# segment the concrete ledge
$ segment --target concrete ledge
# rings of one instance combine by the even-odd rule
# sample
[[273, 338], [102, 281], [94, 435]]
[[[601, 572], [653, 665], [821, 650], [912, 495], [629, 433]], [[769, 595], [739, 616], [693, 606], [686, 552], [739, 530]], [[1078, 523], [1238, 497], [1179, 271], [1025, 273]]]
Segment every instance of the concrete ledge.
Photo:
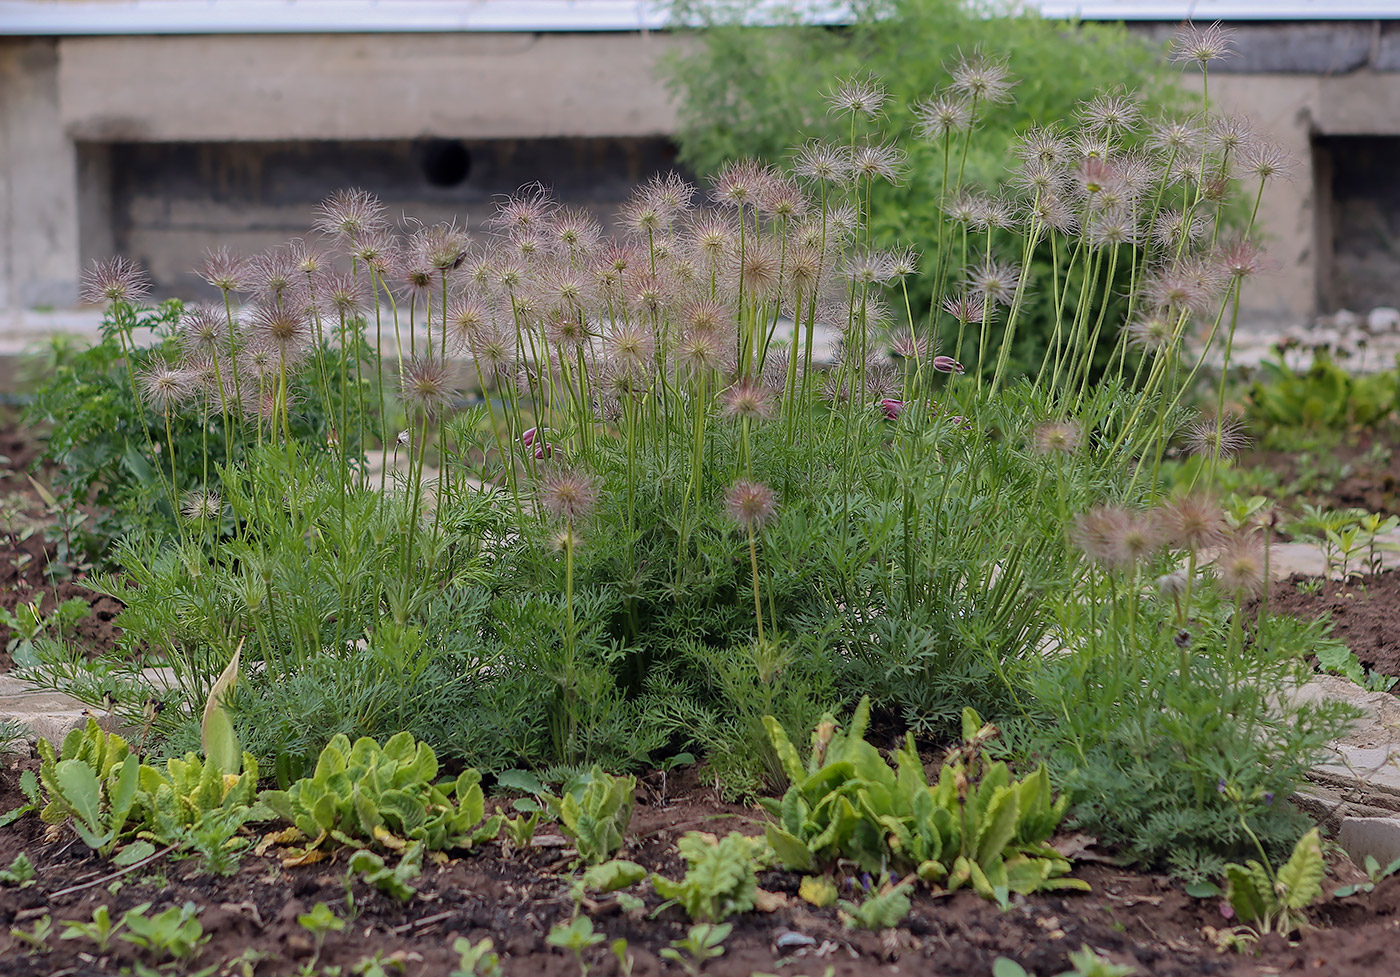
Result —
[[1338, 841], [1357, 866], [1364, 864], [1366, 857], [1371, 855], [1383, 867], [1400, 857], [1400, 818], [1390, 817], [1351, 817], [1343, 820], [1338, 835]]

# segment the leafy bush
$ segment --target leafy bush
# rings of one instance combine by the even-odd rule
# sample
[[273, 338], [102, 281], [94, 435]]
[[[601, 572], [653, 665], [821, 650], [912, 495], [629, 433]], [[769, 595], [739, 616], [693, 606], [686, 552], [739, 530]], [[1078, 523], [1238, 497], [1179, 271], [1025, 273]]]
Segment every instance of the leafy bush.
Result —
[[1372, 427], [1391, 416], [1400, 404], [1400, 368], [1368, 374], [1352, 374], [1339, 367], [1326, 352], [1318, 350], [1307, 370], [1298, 372], [1284, 363], [1265, 360], [1260, 365], [1260, 376], [1249, 388], [1249, 415], [1265, 425], [1292, 428], [1345, 428]]
[[[838, 29], [800, 26], [801, 12], [793, 5], [790, 26], [740, 26], [751, 4], [722, 4], [704, 0], [672, 0], [671, 10], [705, 29], [665, 65], [666, 80], [678, 99], [680, 160], [703, 176], [712, 176], [735, 158], [782, 159], [808, 139], [841, 144], [866, 137], [847, 114], [830, 109], [826, 96], [840, 87], [833, 80], [873, 77], [891, 96], [881, 109], [892, 144], [907, 157], [904, 178], [894, 185], [876, 184], [868, 201], [871, 230], [910, 245], [925, 258], [922, 273], [889, 296], [894, 315], [929, 322], [948, 354], [970, 363], [977, 361], [971, 335], [961, 348], [953, 348], [958, 326], [939, 308], [968, 257], [981, 249], [1021, 260], [1021, 241], [1004, 231], [961, 228], [941, 212], [963, 189], [998, 194], [1011, 190], [1007, 165], [1027, 130], [1068, 122], [1072, 130], [1087, 126], [1095, 111], [1089, 102], [1106, 92], [1124, 92], [1139, 100], [1132, 111], [1148, 118], [1178, 110], [1185, 101], [1163, 70], [1162, 50], [1116, 25], [1049, 21], [1031, 12], [989, 12], [954, 0], [871, 0], [853, 5], [854, 23]], [[1062, 275], [1071, 255], [1047, 243], [1036, 249], [1026, 272], [1035, 284], [1024, 299], [1023, 324], [1011, 355], [1015, 371], [1030, 371], [1040, 364], [1057, 322], [1055, 301], [1077, 305], [1084, 274], [1072, 273], [1061, 292], [1049, 284]], [[931, 113], [921, 109], [939, 95], [966, 92], [979, 59], [994, 79], [1013, 71], [1014, 99], [995, 94], [961, 110], [975, 119], [975, 139], [964, 126], [919, 139], [915, 133]], [[1108, 321], [1119, 321], [1133, 305], [1106, 288]], [[1119, 258], [1119, 282], [1130, 265], [1127, 254]], [[1113, 135], [1132, 146], [1136, 138], [1122, 129]], [[764, 5], [765, 16], [780, 19], [782, 9]]]
[[929, 786], [911, 734], [897, 756], [897, 769], [891, 769], [864, 737], [869, 719], [869, 699], [863, 699], [846, 730], [838, 730], [834, 717], [827, 716], [814, 732], [812, 751], [805, 768], [781, 727], [769, 720], [770, 737], [793, 783], [781, 800], [764, 799], [763, 805], [781, 821], [766, 830], [769, 843], [784, 867], [804, 871], [824, 869], [841, 857], [855, 862], [867, 872], [912, 871], [923, 881], [953, 890], [969, 884], [982, 896], [1005, 902], [1010, 892], [1025, 893], [1054, 888], [1088, 888], [1082, 881], [1064, 877], [1070, 869], [1069, 861], [1047, 843], [1064, 813], [1069, 799], [1052, 800], [1049, 778], [1044, 767], [1015, 783], [1005, 763], [985, 761], [982, 750], [996, 731], [971, 710], [964, 711], [962, 750], [942, 765], [937, 785]]

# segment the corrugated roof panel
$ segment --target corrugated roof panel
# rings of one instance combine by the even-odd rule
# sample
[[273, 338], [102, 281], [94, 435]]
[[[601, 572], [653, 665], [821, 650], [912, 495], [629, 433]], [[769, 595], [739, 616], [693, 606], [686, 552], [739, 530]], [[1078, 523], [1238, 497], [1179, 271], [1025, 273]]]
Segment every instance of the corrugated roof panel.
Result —
[[[663, 5], [653, 0], [0, 0], [0, 35], [58, 36], [89, 35], [158, 34], [558, 31], [628, 31], [664, 29], [673, 23]], [[1026, 0], [1027, 6], [1053, 18], [1140, 21], [1357, 20], [1400, 19], [1400, 0], [1075, 0]], [[810, 23], [843, 24], [851, 19], [849, 8], [839, 0], [801, 2], [802, 19]], [[755, 23], [790, 19], [792, 4], [777, 1], [751, 9], [747, 19]]]

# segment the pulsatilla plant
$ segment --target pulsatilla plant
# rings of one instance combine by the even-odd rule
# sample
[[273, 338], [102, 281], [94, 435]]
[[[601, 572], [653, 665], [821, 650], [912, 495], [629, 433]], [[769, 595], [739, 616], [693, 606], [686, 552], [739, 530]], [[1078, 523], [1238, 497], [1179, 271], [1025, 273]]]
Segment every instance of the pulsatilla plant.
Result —
[[[1251, 234], [1260, 196], [1284, 165], [1279, 153], [1238, 123], [1193, 110], [1145, 121], [1132, 94], [1102, 92], [1062, 126], [1046, 119], [1020, 133], [1004, 174], [972, 166], [976, 126], [1015, 96], [1012, 67], [981, 51], [950, 64], [950, 83], [920, 104], [916, 134], [888, 131], [909, 118], [876, 78], [840, 79], [829, 91], [833, 135], [804, 146], [788, 168], [738, 159], [699, 188], [674, 175], [648, 179], [622, 208], [614, 233], [537, 187], [513, 195], [471, 238], [458, 224], [394, 228], [383, 203], [361, 191], [340, 191], [322, 204], [309, 237], [246, 261], [219, 250], [202, 269], [224, 301], [162, 313], [157, 345], [138, 349], [139, 284], [124, 264], [96, 268], [91, 294], [110, 306], [105, 396], [123, 401], [132, 458], [178, 521], [174, 533], [129, 535], [118, 552], [139, 590], [112, 579], [130, 649], [157, 649], [179, 680], [159, 733], [180, 733], [241, 640], [248, 678], [226, 704], [248, 746], [290, 788], [283, 809], [313, 839], [423, 836], [425, 847], [470, 843], [479, 828], [474, 783], [384, 787], [374, 776], [416, 765], [414, 757], [358, 755], [345, 737], [315, 775], [302, 778], [332, 730], [383, 739], [404, 729], [442, 755], [482, 767], [624, 765], [696, 748], [741, 792], [797, 781], [776, 846], [792, 864], [850, 858], [876, 872], [886, 863], [993, 894], [1065, 881], [1041, 834], [1063, 812], [1040, 772], [1014, 782], [1002, 767], [954, 761], [931, 786], [846, 739], [843, 759], [805, 771], [762, 720], [809, 729], [829, 707], [865, 694], [921, 736], [955, 734], [963, 705], [989, 716], [1062, 775], [1088, 784], [1106, 758], [1182, 757], [1203, 728], [1218, 742], [1257, 743], [1283, 658], [1245, 654], [1244, 603], [1268, 554], [1246, 539], [1212, 564], [1227, 592], [1199, 586], [1207, 545], [1176, 546], [1188, 565], [1182, 578], [1134, 515], [1159, 504], [1160, 460], [1192, 415], [1186, 400], [1212, 355], [1230, 356], [1243, 283], [1262, 268]], [[935, 246], [922, 256], [880, 237], [876, 202], [903, 180], [911, 139], [939, 171]], [[621, 842], [625, 798], [598, 783], [577, 816], [580, 856], [601, 860]], [[1214, 413], [1193, 430], [1206, 490], [1235, 439], [1218, 386]], [[1042, 367], [1022, 378], [1016, 350], [1030, 296], [1050, 316]], [[1073, 516], [1110, 505], [1108, 562], [1084, 560]], [[1268, 774], [1285, 793], [1322, 728], [1306, 722]], [[1149, 722], [1146, 695], [1174, 673], [1184, 723]], [[377, 815], [363, 819], [349, 784], [373, 768]], [[1153, 655], [1135, 657], [1123, 636], [1152, 630]], [[1120, 810], [1179, 803], [1175, 786]], [[1208, 803], [1212, 776], [1193, 770], [1190, 795]], [[1163, 603], [1142, 599], [1143, 581], [1161, 577]], [[1106, 688], [1132, 690], [1130, 715]], [[1209, 751], [1185, 763], [1234, 763]], [[927, 305], [905, 286], [929, 284]]]

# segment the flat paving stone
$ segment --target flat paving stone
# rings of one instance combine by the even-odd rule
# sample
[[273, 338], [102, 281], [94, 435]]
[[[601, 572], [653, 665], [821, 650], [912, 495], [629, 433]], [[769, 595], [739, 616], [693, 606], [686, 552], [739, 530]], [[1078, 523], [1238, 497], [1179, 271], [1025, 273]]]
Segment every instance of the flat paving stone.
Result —
[[26, 738], [32, 743], [42, 738], [56, 744], [61, 742], [68, 732], [85, 724], [89, 714], [87, 706], [79, 700], [60, 692], [35, 688], [12, 676], [0, 674], [0, 720], [8, 719], [22, 724], [28, 731]]

